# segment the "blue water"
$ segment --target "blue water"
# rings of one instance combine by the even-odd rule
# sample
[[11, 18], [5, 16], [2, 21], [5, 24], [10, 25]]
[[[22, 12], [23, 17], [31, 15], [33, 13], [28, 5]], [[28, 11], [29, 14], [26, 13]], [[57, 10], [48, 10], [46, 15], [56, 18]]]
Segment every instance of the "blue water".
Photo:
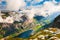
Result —
[[29, 38], [32, 32], [32, 30], [27, 30], [29, 31], [26, 31], [17, 36], [17, 37], [22, 38]]
[[34, 17], [37, 21], [39, 21], [43, 18], [45, 17], [41, 16], [38, 16], [38, 15]]

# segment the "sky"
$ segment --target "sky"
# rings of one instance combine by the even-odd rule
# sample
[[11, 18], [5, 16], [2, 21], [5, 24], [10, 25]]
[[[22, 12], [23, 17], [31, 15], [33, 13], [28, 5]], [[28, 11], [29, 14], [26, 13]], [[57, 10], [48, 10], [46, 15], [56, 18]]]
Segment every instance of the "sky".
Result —
[[[25, 2], [25, 4], [24, 4], [25, 6], [38, 6], [38, 5], [40, 6], [40, 5], [43, 5], [44, 4], [44, 2], [48, 1], [49, 2], [49, 1], [52, 1], [56, 3], [59, 3], [60, 2], [60, 0], [24, 0], [22, 1], [22, 0], [19, 1], [22, 2], [21, 4]], [[2, 4], [2, 5], [6, 5], [6, 2], [5, 2], [6, 0], [2, 0], [2, 1], [0, 1], [0, 4]], [[25, 4], [26, 4], [26, 5]], [[21, 5], [22, 6], [22, 5]]]
[[[16, 2], [16, 0], [10, 0], [10, 1], [9, 0], [0, 0], [0, 5], [7, 5], [8, 4], [11, 5], [11, 4], [16, 4], [16, 3], [19, 3], [21, 5], [18, 7], [23, 8], [23, 7], [30, 7], [33, 6], [33, 7], [39, 7], [44, 4], [45, 2], [50, 2], [51, 1], [51, 2], [54, 2], [55, 4], [58, 4], [60, 2], [60, 0], [17, 0], [17, 2]], [[6, 3], [6, 1], [8, 2]], [[18, 2], [18, 1], [20, 1]], [[9, 2], [8, 1], [9, 1]], [[14, 2], [15, 2], [15, 3]], [[19, 2], [20, 2], [20, 3]], [[10, 6], [9, 6], [10, 7]], [[17, 9], [18, 9], [18, 8]]]
[[[6, 6], [5, 5], [7, 6], [6, 9], [12, 11], [19, 11], [20, 8], [23, 12], [26, 12], [27, 16], [29, 13], [30, 17], [28, 18], [32, 18], [35, 14], [37, 15], [41, 15], [45, 17], [48, 16], [46, 14], [50, 15], [51, 14], [55, 12], [60, 11], [60, 0], [0, 0], [0, 5], [1, 5]], [[26, 10], [26, 9], [30, 9], [31, 10]], [[2, 6], [0, 8], [2, 7], [3, 8]]]
[[[26, 7], [28, 7], [28, 10], [30, 8], [30, 10], [27, 11], [27, 10], [24, 10], [27, 13], [27, 15], [29, 15], [29, 18], [33, 18], [35, 14], [41, 16], [41, 15], [45, 17], [47, 17], [48, 15], [51, 15], [56, 12], [58, 14], [57, 12], [59, 12], [60, 11], [60, 0], [25, 0], [26, 3]], [[47, 14], [49, 14], [47, 15]], [[29, 11], [29, 12], [28, 11]], [[33, 14], [32, 13], [33, 13]], [[29, 14], [30, 14], [30, 15]], [[56, 15], [56, 14], [55, 14]]]
[[60, 1], [60, 0], [25, 0], [25, 1], [27, 5], [27, 6], [31, 6], [32, 4], [32, 6], [43, 5], [45, 3], [43, 2], [50, 1], [54, 1], [55, 3], [59, 3]]

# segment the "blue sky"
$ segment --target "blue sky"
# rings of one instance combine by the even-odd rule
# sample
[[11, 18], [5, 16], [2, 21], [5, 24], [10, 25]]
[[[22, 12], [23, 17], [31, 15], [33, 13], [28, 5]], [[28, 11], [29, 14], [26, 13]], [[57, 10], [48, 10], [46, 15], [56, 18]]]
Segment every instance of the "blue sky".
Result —
[[[52, 0], [41, 0], [37, 2], [36, 0], [25, 0], [26, 4], [26, 6], [34, 6], [43, 5], [45, 3], [43, 2], [50, 1], [54, 1]], [[3, 0], [0, 4], [2, 5], [6, 5], [6, 2], [4, 1]], [[60, 0], [55, 0], [58, 4], [60, 1]]]
[[[53, 0], [43, 0], [38, 2], [34, 2], [35, 0], [30, 0], [30, 1], [26, 0], [25, 1], [27, 5], [26, 6], [31, 6], [32, 5], [33, 6], [41, 5], [44, 4], [44, 2], [46, 2], [46, 1], [53, 1]], [[55, 0], [58, 3], [60, 2], [60, 0]], [[32, 3], [33, 2], [33, 3]]]
[[44, 0], [40, 2], [33, 3], [31, 3], [35, 1], [33, 0], [32, 0], [29, 2], [26, 0], [25, 1], [27, 5], [28, 6], [33, 5], [34, 6], [42, 4], [46, 1]]
[[[31, 3], [35, 1], [36, 0], [28, 0], [30, 1], [26, 0], [25, 0], [26, 4], [26, 6], [30, 6], [31, 5], [35, 6], [40, 5], [47, 1], [53, 1], [51, 0], [43, 0], [39, 2]], [[3, 1], [2, 2], [3, 5], [7, 3]], [[60, 2], [60, 0], [55, 0], [56, 2]]]

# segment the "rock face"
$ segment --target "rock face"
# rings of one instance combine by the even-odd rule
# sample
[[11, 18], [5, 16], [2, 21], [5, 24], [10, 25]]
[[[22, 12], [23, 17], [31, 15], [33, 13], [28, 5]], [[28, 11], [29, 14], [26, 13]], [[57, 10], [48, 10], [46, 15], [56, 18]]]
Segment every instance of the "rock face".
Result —
[[60, 28], [60, 15], [56, 17], [52, 25], [52, 27]]

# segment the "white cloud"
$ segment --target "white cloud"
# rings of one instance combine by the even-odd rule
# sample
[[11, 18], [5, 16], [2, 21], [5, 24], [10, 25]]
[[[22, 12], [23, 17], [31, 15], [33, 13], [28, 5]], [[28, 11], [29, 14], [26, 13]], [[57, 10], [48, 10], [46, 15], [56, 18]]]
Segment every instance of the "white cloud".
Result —
[[29, 19], [32, 19], [34, 17], [35, 11], [36, 10], [32, 9], [30, 10], [23, 10], [23, 12], [27, 14], [24, 15], [27, 15]]
[[51, 0], [55, 3], [59, 3], [54, 0]]
[[31, 2], [33, 0], [26, 0], [26, 2]]
[[[55, 12], [56, 12], [60, 11], [60, 5], [56, 5], [52, 2], [45, 2], [43, 6], [40, 7], [42, 8], [37, 8], [36, 13], [39, 13], [36, 15], [41, 15], [45, 17], [46, 17], [49, 15], [53, 14]], [[47, 14], [45, 13], [48, 13], [48, 15]]]
[[56, 5], [52, 2], [45, 2], [43, 7], [41, 9], [45, 10], [49, 10], [46, 12], [51, 13], [55, 12], [60, 11], [60, 5]]
[[[31, 9], [29, 10], [24, 10], [25, 13], [26, 11], [26, 13], [29, 18], [33, 18], [35, 14], [38, 15], [40, 15], [41, 17], [41, 15], [45, 17], [48, 17], [46, 16], [50, 15], [58, 11], [60, 11], [60, 5], [56, 5], [52, 2], [51, 1], [49, 2], [46, 1], [42, 7], [41, 5], [39, 9], [39, 7], [31, 7]], [[49, 15], [47, 15], [47, 14], [48, 14]]]
[[7, 10], [14, 11], [20, 10], [18, 9], [22, 7], [23, 7], [27, 4], [23, 1], [25, 0], [6, 0], [7, 4]]
[[36, 2], [40, 2], [44, 0], [42, 0], [33, 0]]

